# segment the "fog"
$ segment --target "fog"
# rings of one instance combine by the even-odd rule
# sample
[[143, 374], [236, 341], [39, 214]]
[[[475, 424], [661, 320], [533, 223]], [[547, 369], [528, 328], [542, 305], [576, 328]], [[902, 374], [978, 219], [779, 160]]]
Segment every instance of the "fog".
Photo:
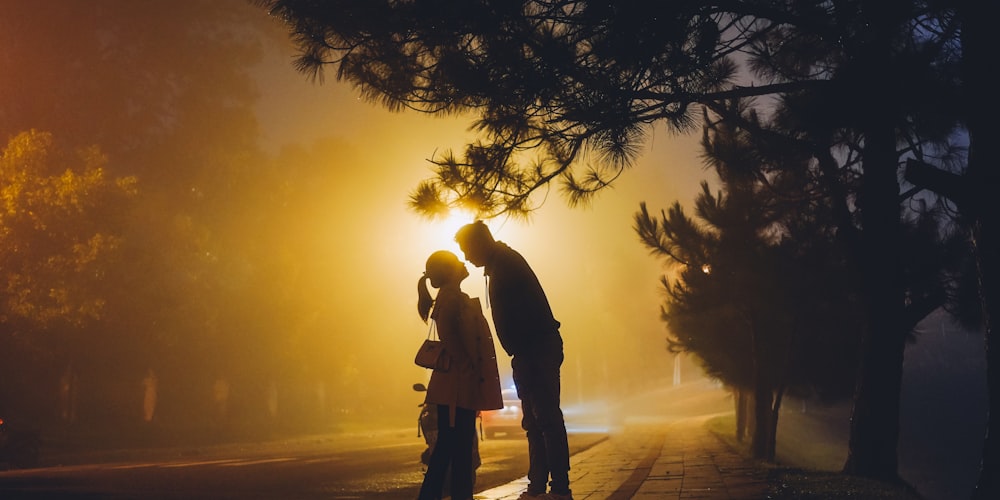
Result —
[[[372, 174], [354, 177], [350, 186], [337, 186], [336, 191], [357, 201], [350, 213], [314, 214], [336, 227], [351, 227], [339, 233], [342, 240], [352, 242], [352, 257], [343, 259], [343, 250], [330, 250], [335, 281], [351, 285], [330, 294], [336, 302], [351, 301], [341, 312], [343, 331], [357, 337], [384, 380], [387, 398], [407, 397], [409, 382], [426, 380], [427, 373], [409, 361], [427, 330], [416, 314], [415, 284], [427, 255], [440, 248], [461, 254], [451, 238], [457, 225], [420, 218], [406, 207], [406, 198], [418, 181], [431, 175], [427, 159], [437, 150], [462, 147], [471, 136], [466, 132], [467, 120], [460, 117], [443, 119], [410, 112], [395, 114], [358, 100], [349, 86], [328, 81], [318, 86], [287, 68], [291, 49], [276, 50], [263, 72], [270, 83], [262, 87], [260, 114], [265, 136], [275, 145], [316, 134], [319, 141], [334, 137], [363, 157], [360, 168]], [[554, 191], [528, 222], [501, 219], [488, 222], [496, 237], [525, 254], [545, 288], [556, 317], [561, 321], [566, 357], [563, 369], [564, 399], [569, 403], [620, 396], [670, 379], [673, 358], [666, 351], [665, 330], [659, 319], [658, 278], [664, 269], [641, 247], [631, 228], [631, 218], [640, 201], [649, 200], [654, 206], [679, 197], [688, 198], [697, 186], [700, 169], [692, 138], [669, 137], [665, 132], [654, 140], [654, 147], [616, 188], [596, 200], [592, 207], [569, 209]], [[486, 296], [482, 271], [469, 265], [470, 275], [462, 289], [472, 296]], [[501, 374], [509, 374], [509, 361], [497, 345]], [[676, 172], [669, 174], [662, 167], [669, 164]]]
[[[276, 149], [297, 141], [309, 147], [329, 147], [358, 155], [351, 168], [363, 171], [332, 187], [332, 197], [350, 197], [352, 207], [311, 214], [317, 221], [325, 221], [341, 243], [323, 254], [331, 260], [331, 282], [342, 284], [329, 290], [331, 299], [338, 304], [338, 330], [357, 339], [360, 350], [369, 352], [386, 385], [408, 391], [408, 382], [425, 380], [427, 374], [409, 361], [427, 329], [416, 314], [415, 284], [428, 254], [442, 248], [462, 256], [452, 238], [457, 222], [424, 219], [406, 207], [407, 196], [417, 183], [431, 174], [429, 158], [437, 151], [462, 148], [469, 138], [466, 118], [440, 118], [412, 112], [391, 113], [360, 100], [348, 85], [329, 81], [318, 85], [289, 69], [290, 46], [277, 47], [259, 70], [263, 80], [259, 115], [268, 146]], [[703, 173], [696, 151], [697, 137], [675, 137], [662, 130], [654, 138], [650, 150], [618, 184], [588, 207], [569, 208], [553, 189], [528, 221], [498, 219], [487, 222], [497, 238], [523, 253], [539, 276], [561, 328], [565, 344], [564, 389], [565, 400], [613, 397], [671, 379], [673, 358], [666, 350], [666, 332], [659, 318], [659, 276], [665, 272], [662, 263], [647, 254], [631, 228], [633, 214], [644, 199], [654, 207], [692, 198]], [[470, 275], [462, 287], [470, 296], [485, 297], [485, 284], [481, 270], [468, 265]], [[502, 374], [510, 363], [497, 345]]]
[[[243, 0], [45, 0], [0, 0], [0, 232], [0, 416], [9, 422], [27, 421], [44, 428], [47, 442], [114, 446], [365, 429], [370, 426], [413, 426], [421, 396], [410, 389], [429, 375], [412, 360], [428, 329], [416, 313], [416, 283], [428, 254], [443, 248], [459, 253], [451, 237], [463, 220], [428, 221], [406, 207], [410, 192], [433, 173], [428, 158], [471, 142], [468, 117], [389, 112], [357, 97], [359, 93], [330, 74], [320, 83], [293, 69], [294, 51], [282, 26]], [[563, 400], [570, 426], [621, 410], [682, 414], [727, 411], [731, 401], [713, 385], [708, 392], [670, 386], [701, 375], [690, 359], [676, 372], [660, 313], [659, 277], [670, 271], [645, 251], [630, 225], [641, 201], [654, 212], [677, 201], [690, 207], [701, 181], [715, 178], [701, 167], [697, 135], [677, 136], [658, 126], [636, 164], [588, 207], [568, 208], [555, 187], [533, 199], [539, 208], [528, 221], [500, 219], [488, 221], [495, 235], [526, 256], [546, 291], [564, 338]], [[985, 398], [981, 338], [928, 317], [917, 342], [908, 347], [902, 397], [901, 472], [934, 497], [953, 498], [970, 488], [980, 452]], [[816, 467], [835, 469], [843, 463], [850, 402], [825, 410], [788, 397], [782, 412], [779, 448], [818, 457]], [[471, 297], [486, 295], [482, 271], [471, 266], [463, 288]], [[503, 383], [509, 384], [509, 359], [497, 345]], [[829, 438], [800, 422], [824, 422]]]
[[[467, 117], [442, 118], [413, 112], [392, 113], [359, 99], [355, 90], [329, 76], [321, 84], [292, 69], [294, 51], [282, 26], [242, 0], [169, 2], [1, 0], [0, 41], [6, 49], [0, 59], [0, 131], [6, 141], [29, 129], [49, 133], [61, 159], [84, 147], [98, 147], [107, 177], [134, 179], [137, 192], [119, 206], [97, 197], [93, 216], [70, 237], [34, 256], [43, 263], [92, 236], [89, 228], [121, 237], [59, 280], [40, 272], [16, 301], [9, 285], [3, 319], [4, 384], [0, 391], [0, 412], [28, 417], [64, 432], [116, 437], [152, 429], [174, 437], [179, 428], [260, 429], [260, 423], [323, 429], [413, 421], [418, 396], [409, 387], [429, 376], [411, 360], [427, 329], [416, 313], [416, 283], [428, 254], [441, 248], [458, 252], [451, 237], [459, 222], [425, 220], [407, 208], [408, 194], [431, 173], [428, 157], [471, 141]], [[496, 236], [525, 255], [545, 288], [564, 337], [563, 389], [565, 405], [585, 407], [669, 383], [675, 374], [659, 312], [658, 280], [665, 268], [642, 248], [630, 225], [641, 200], [655, 210], [678, 200], [688, 203], [704, 175], [696, 148], [698, 136], [677, 137], [660, 127], [634, 168], [589, 207], [568, 208], [555, 189], [534, 199], [540, 207], [528, 221], [500, 219], [488, 221]], [[485, 296], [482, 271], [472, 267], [463, 289], [472, 296]], [[15, 232], [2, 241], [10, 249], [34, 240]], [[93, 306], [89, 313], [42, 315], [41, 310], [78, 311], [84, 302]], [[509, 360], [497, 346], [501, 371], [509, 384]], [[60, 303], [50, 304], [41, 290], [59, 290]], [[5, 260], [5, 280], [15, 283], [11, 260]], [[49, 224], [71, 224], [55, 216]]]

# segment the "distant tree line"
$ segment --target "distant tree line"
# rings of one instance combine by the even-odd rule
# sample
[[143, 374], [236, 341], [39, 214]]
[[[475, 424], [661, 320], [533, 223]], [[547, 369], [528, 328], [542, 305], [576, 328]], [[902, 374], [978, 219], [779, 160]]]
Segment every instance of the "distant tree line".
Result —
[[329, 248], [327, 220], [314, 216], [337, 204], [328, 200], [337, 175], [328, 168], [329, 158], [347, 154], [335, 145], [289, 148], [272, 156], [261, 149], [254, 107], [256, 92], [249, 70], [278, 31], [264, 13], [239, 1], [134, 2], [110, 0], [98, 2], [7, 2], [0, 23], [0, 67], [0, 274], [0, 417], [10, 422], [43, 427], [45, 442], [52, 445], [94, 437], [136, 445], [144, 439], [223, 438], [255, 432], [329, 428], [351, 412], [381, 409], [362, 389], [358, 374], [364, 355], [329, 359], [346, 336], [332, 339], [342, 317], [325, 290], [336, 284], [319, 253]]
[[[654, 125], [685, 133], [704, 127], [706, 155], [721, 181], [718, 195], [705, 189], [696, 201], [697, 225], [677, 205], [657, 218], [641, 207], [635, 225], [646, 246], [683, 266], [676, 281], [663, 283], [669, 295], [663, 313], [672, 330], [674, 348], [699, 352], [711, 371], [756, 395], [757, 419], [753, 448], [760, 457], [771, 453], [776, 413], [785, 389], [808, 387], [840, 393], [849, 379], [855, 390], [846, 473], [896, 481], [903, 347], [916, 322], [938, 306], [946, 306], [985, 331], [987, 346], [993, 345], [997, 313], [997, 214], [985, 207], [1000, 173], [986, 162], [983, 143], [995, 132], [996, 103], [986, 92], [985, 68], [991, 53], [984, 4], [970, 0], [885, 0], [688, 2], [560, 1], [393, 2], [268, 0], [258, 2], [285, 23], [301, 51], [298, 68], [316, 77], [329, 67], [369, 99], [392, 109], [410, 108], [432, 113], [469, 113], [481, 139], [460, 152], [446, 151], [433, 158], [437, 175], [418, 186], [411, 200], [426, 214], [451, 206], [472, 207], [484, 217], [526, 214], [537, 207], [531, 195], [557, 181], [571, 204], [582, 203], [611, 184], [634, 162]], [[1000, 406], [999, 349], [988, 348], [991, 411], [977, 498], [998, 497]], [[824, 343], [840, 354], [832, 382], [807, 369]], [[975, 271], [962, 274], [962, 248], [953, 246], [963, 233], [972, 244], [964, 250]], [[971, 274], [977, 283], [972, 295], [960, 284]], [[922, 187], [947, 198], [913, 194]], [[856, 364], [856, 386], [848, 376]]]

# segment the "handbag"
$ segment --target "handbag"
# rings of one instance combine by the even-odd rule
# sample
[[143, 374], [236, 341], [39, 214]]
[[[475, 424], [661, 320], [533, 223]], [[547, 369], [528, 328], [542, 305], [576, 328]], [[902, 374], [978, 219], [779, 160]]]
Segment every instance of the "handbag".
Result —
[[427, 337], [419, 348], [414, 360], [415, 364], [422, 367], [442, 371], [447, 371], [450, 367], [450, 357], [445, 353], [443, 343], [439, 340], [431, 337], [437, 337], [436, 322], [432, 319], [428, 332]]

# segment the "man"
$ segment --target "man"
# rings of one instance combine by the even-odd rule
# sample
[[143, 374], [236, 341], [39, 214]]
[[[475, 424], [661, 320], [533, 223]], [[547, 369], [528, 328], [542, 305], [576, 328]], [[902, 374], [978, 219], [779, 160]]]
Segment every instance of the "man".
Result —
[[[481, 220], [458, 229], [455, 238], [467, 260], [477, 267], [483, 267], [488, 284], [488, 306], [491, 310], [497, 337], [503, 348], [510, 356], [514, 380], [523, 409], [522, 426], [527, 434], [529, 455], [528, 490], [521, 495], [520, 499], [536, 499], [573, 500], [568, 479], [569, 455], [566, 429], [560, 406], [560, 367], [563, 361], [563, 345], [559, 330], [560, 324], [554, 317], [544, 292], [535, 274], [521, 254], [502, 242], [495, 240], [487, 226]], [[546, 487], [551, 475], [550, 492], [546, 495]]]

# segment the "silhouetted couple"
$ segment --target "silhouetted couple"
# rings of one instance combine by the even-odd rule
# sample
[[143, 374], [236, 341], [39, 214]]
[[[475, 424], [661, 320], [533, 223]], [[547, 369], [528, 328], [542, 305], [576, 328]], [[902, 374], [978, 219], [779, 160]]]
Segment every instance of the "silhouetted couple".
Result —
[[[560, 368], [563, 361], [563, 349], [559, 326], [537, 277], [521, 254], [494, 238], [482, 220], [460, 228], [455, 238], [467, 260], [484, 271], [488, 284], [488, 298], [499, 343], [511, 358], [513, 377], [522, 406], [522, 426], [527, 434], [529, 458], [528, 488], [519, 498], [570, 500], [568, 439], [560, 403]], [[422, 318], [434, 318], [445, 351], [453, 357], [449, 371], [433, 370], [425, 403], [439, 405], [439, 436], [419, 495], [422, 500], [440, 498], [448, 464], [452, 466], [451, 493], [453, 500], [472, 499], [471, 462], [476, 411], [502, 408], [497, 366], [490, 332], [477, 299], [472, 299], [460, 290], [460, 284], [469, 274], [464, 265], [449, 251], [437, 251], [429, 257], [418, 285], [418, 310]], [[432, 300], [426, 285], [427, 279], [440, 292]]]

